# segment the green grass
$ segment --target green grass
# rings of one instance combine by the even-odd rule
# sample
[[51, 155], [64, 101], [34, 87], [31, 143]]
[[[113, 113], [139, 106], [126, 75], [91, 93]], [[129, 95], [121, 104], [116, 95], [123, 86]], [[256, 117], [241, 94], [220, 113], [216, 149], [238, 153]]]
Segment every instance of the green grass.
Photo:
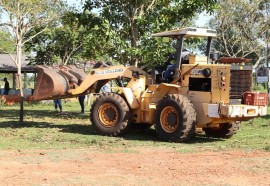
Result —
[[103, 149], [109, 152], [136, 152], [136, 148], [140, 147], [151, 148], [165, 148], [172, 149], [178, 152], [183, 153], [196, 152], [206, 150], [216, 151], [236, 149], [239, 150], [262, 150], [270, 152], [270, 115], [262, 117], [246, 122], [242, 122], [241, 128], [236, 135], [229, 139], [224, 140], [220, 139], [209, 138], [202, 134], [198, 135], [187, 143], [172, 143], [159, 141], [153, 127], [146, 130], [133, 130], [120, 137], [108, 137], [97, 134], [90, 123], [89, 116], [90, 106], [87, 106], [87, 111], [85, 115], [80, 114], [80, 107], [77, 101], [63, 103], [63, 113], [58, 113], [54, 111], [52, 100], [49, 104], [25, 104], [25, 114], [24, 118], [25, 122], [23, 126], [18, 125], [19, 115], [19, 105], [11, 106], [4, 106], [0, 107], [0, 149], [6, 150], [11, 149], [55, 149], [78, 148], [93, 147]]

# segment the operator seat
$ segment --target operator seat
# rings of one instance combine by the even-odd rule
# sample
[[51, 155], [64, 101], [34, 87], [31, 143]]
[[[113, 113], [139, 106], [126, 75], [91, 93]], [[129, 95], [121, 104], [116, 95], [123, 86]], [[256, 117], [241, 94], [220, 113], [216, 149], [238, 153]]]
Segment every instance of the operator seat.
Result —
[[[173, 78], [175, 74], [175, 70], [176, 66], [175, 61], [172, 65], [171, 62], [172, 60], [176, 60], [176, 59], [175, 55], [171, 54], [170, 54], [167, 59], [166, 64], [165, 62], [166, 66], [167, 66], [165, 71], [163, 72], [162, 73], [163, 81], [167, 83], [169, 83], [173, 81]], [[189, 64], [189, 56], [190, 52], [186, 49], [183, 49], [181, 57], [181, 64]]]

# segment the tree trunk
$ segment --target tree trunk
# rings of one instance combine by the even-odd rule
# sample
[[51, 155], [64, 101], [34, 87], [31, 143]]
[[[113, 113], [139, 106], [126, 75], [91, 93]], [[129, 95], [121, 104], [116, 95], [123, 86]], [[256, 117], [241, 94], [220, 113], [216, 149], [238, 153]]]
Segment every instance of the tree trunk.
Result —
[[21, 97], [20, 104], [20, 120], [19, 121], [20, 125], [24, 124], [24, 97]]
[[22, 84], [23, 86], [22, 79], [22, 75], [21, 71], [22, 63], [21, 65], [22, 55], [22, 44], [21, 40], [18, 40], [17, 47], [17, 59], [18, 77], [19, 83], [20, 99], [20, 116], [19, 123], [22, 125], [24, 121], [24, 109], [23, 104], [24, 106], [24, 100], [23, 102], [24, 98], [23, 89]]
[[[131, 21], [131, 27], [130, 31], [131, 35], [131, 47], [136, 48], [137, 48], [138, 32], [137, 24], [136, 23], [136, 19], [135, 21], [134, 16], [132, 16]], [[130, 66], [131, 64], [131, 66], [135, 65], [136, 66], [138, 65], [138, 61], [136, 56], [131, 56]]]

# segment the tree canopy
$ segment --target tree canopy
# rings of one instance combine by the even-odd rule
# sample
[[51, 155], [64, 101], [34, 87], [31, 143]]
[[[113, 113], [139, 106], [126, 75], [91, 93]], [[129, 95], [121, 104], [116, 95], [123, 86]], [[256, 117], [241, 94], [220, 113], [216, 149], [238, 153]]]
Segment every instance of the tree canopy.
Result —
[[[216, 1], [214, 0], [201, 1], [197, 0], [163, 0], [159, 1], [153, 0], [138, 0], [134, 1], [118, 0], [87, 0], [83, 9], [93, 12], [97, 12], [102, 20], [108, 22], [109, 26], [107, 32], [111, 32], [114, 37], [111, 41], [116, 48], [112, 57], [124, 64], [135, 65], [139, 63], [147, 63], [149, 59], [149, 54], [153, 57], [153, 49], [155, 50], [159, 48], [160, 43], [154, 39], [152, 41], [150, 38], [151, 33], [153, 33], [187, 25], [192, 23], [189, 21], [198, 13], [204, 10], [211, 11], [214, 9]], [[160, 59], [151, 59], [151, 61], [155, 60], [160, 61]], [[160, 51], [156, 50], [155, 55]]]
[[211, 20], [211, 26], [217, 29], [218, 34], [217, 41], [215, 44], [215, 50], [223, 56], [241, 57], [245, 57], [254, 59], [257, 61], [257, 65], [265, 60], [266, 56], [265, 53], [266, 43], [270, 42], [270, 37], [269, 33], [270, 27], [270, 10], [266, 8], [267, 0], [255, 0], [251, 1], [241, 0], [223, 0], [219, 2], [219, 7], [214, 14], [213, 18]]
[[[84, 27], [80, 26], [78, 21], [76, 18], [76, 13], [70, 12], [66, 12], [59, 20], [58, 24], [51, 28], [46, 30], [26, 45], [26, 50], [30, 52], [35, 52], [36, 54], [35, 58], [31, 59], [31, 63], [38, 64], [47, 64], [49, 65], [53, 64], [66, 65], [76, 58], [75, 55], [82, 51], [82, 47], [84, 42], [86, 31]], [[45, 29], [42, 27], [34, 27], [27, 33], [27, 37], [34, 35], [40, 31], [40, 29]]]
[[15, 42], [15, 38], [11, 36], [9, 32], [5, 29], [0, 29], [0, 53], [14, 53], [16, 49]]
[[[72, 7], [69, 7], [69, 11], [67, 12], [59, 19], [57, 24], [52, 28], [47, 30], [32, 40], [32, 42], [27, 44], [26, 48], [28, 52], [34, 51], [36, 55], [31, 61], [32, 63], [37, 64], [54, 64], [65, 65], [87, 59], [99, 59], [101, 55], [103, 57], [109, 52], [108, 45], [107, 31], [106, 26], [106, 22], [102, 21], [97, 15], [88, 11], [81, 13], [77, 10]], [[41, 29], [44, 29], [39, 27], [35, 27], [30, 30], [27, 37], [33, 35]]]
[[[200, 12], [205, 10], [211, 12], [215, 7], [215, 0], [199, 1], [194, 0], [190, 1], [185, 0], [181, 1], [175, 1], [164, 0], [160, 1], [152, 0], [129, 1], [101, 0], [86, 0], [82, 11], [72, 9], [61, 18], [58, 25], [34, 39], [27, 46], [28, 51], [34, 51], [36, 56], [33, 62], [51, 64], [55, 63], [62, 64], [70, 64], [76, 61], [85, 60], [96, 60], [113, 61], [117, 63], [134, 65], [135, 64], [142, 66], [151, 66], [164, 62], [167, 54], [174, 50], [169, 43], [163, 43], [161, 39], [152, 38], [150, 34], [178, 27], [190, 26], [194, 25], [192, 18]], [[41, 27], [35, 27], [28, 33], [28, 37], [38, 32]]]

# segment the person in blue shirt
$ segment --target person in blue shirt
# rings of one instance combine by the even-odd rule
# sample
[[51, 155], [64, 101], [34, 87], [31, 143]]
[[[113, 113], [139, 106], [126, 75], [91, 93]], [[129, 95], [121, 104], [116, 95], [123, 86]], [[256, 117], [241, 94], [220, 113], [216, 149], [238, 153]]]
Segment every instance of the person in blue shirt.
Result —
[[173, 78], [175, 71], [176, 64], [174, 63], [175, 64], [171, 64], [171, 61], [175, 60], [175, 55], [171, 54], [170, 54], [167, 59], [165, 63], [166, 67], [167, 65], [165, 72], [164, 70], [163, 78], [165, 82], [171, 82]]

